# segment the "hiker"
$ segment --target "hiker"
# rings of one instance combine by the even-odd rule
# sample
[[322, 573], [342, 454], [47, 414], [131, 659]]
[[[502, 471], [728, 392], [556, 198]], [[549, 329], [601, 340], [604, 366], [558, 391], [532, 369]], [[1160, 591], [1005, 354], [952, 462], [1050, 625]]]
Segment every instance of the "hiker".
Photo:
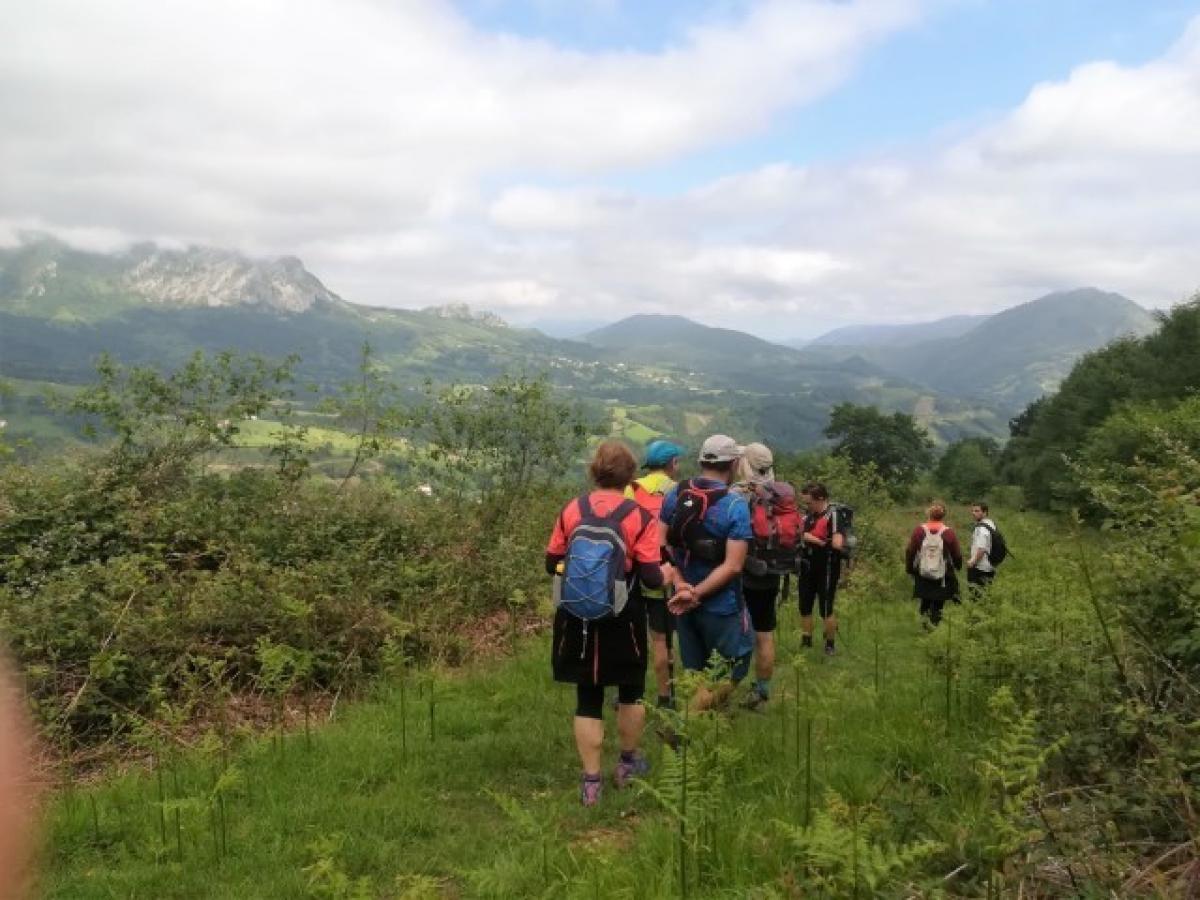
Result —
[[[657, 703], [660, 707], [673, 708], [674, 700], [672, 677], [671, 645], [673, 634], [673, 617], [667, 608], [665, 587], [649, 588], [639, 580], [634, 587], [645, 601], [657, 691]], [[636, 479], [626, 491], [626, 496], [635, 500], [658, 522], [665, 497], [676, 485], [682, 448], [670, 441], [656, 440], [647, 446], [643, 468], [648, 470], [646, 474]]]
[[619, 703], [617, 715], [620, 755], [613, 778], [617, 789], [649, 771], [649, 763], [639, 749], [645, 722], [644, 694], [647, 648], [645, 601], [628, 584], [635, 576], [647, 589], [662, 587], [664, 576], [657, 522], [625, 493], [638, 467], [635, 457], [621, 442], [609, 440], [598, 445], [588, 469], [596, 490], [568, 502], [557, 519], [546, 550], [546, 568], [555, 578], [556, 611], [552, 642], [552, 664], [555, 681], [576, 684], [574, 735], [582, 766], [580, 797], [584, 806], [595, 806], [602, 792], [603, 711], [605, 686], [617, 686]]
[[36, 850], [39, 814], [38, 804], [45, 772], [35, 772], [35, 744], [28, 716], [30, 702], [11, 673], [7, 660], [0, 654], [0, 896], [9, 900], [34, 896], [35, 873], [31, 864]]
[[762, 443], [752, 443], [745, 446], [733, 489], [746, 498], [750, 511], [753, 536], [742, 575], [743, 594], [755, 636], [754, 659], [755, 683], [747, 700], [747, 707], [758, 708], [770, 699], [770, 686], [775, 664], [775, 632], [777, 625], [777, 603], [783, 576], [797, 571], [801, 517], [797, 508], [794, 487], [775, 479], [772, 452]]
[[812, 648], [814, 627], [813, 610], [817, 608], [822, 619], [825, 656], [834, 656], [837, 623], [834, 611], [834, 603], [840, 579], [848, 523], [840, 518], [838, 509], [829, 503], [829, 489], [821, 482], [810, 482], [801, 490], [807, 511], [801, 524], [801, 570], [798, 581], [801, 622], [801, 645], [805, 648]]
[[974, 522], [970, 554], [967, 564], [967, 579], [971, 595], [977, 598], [995, 579], [996, 569], [992, 559], [994, 551], [994, 537], [998, 536], [995, 523], [989, 516], [989, 508], [987, 503], [980, 501], [971, 506], [971, 515]]
[[956, 570], [962, 568], [963, 558], [957, 537], [952, 528], [945, 524], [946, 506], [942, 501], [934, 501], [928, 508], [927, 521], [914, 527], [906, 549], [906, 569], [914, 578], [914, 597], [920, 600], [920, 612], [928, 625], [936, 626], [941, 620], [943, 607], [948, 599], [957, 603], [959, 594]]
[[692, 700], [697, 712], [724, 700], [747, 673], [754, 644], [742, 593], [741, 575], [752, 533], [749, 508], [744, 498], [729, 489], [743, 449], [729, 436], [718, 434], [705, 439], [699, 455], [700, 476], [679, 484], [665, 499], [660, 516], [660, 532], [665, 551], [675, 564], [666, 571], [676, 592], [667, 605], [676, 616], [679, 652], [685, 670], [705, 671], [714, 652], [728, 669], [727, 678], [715, 691], [701, 686]]

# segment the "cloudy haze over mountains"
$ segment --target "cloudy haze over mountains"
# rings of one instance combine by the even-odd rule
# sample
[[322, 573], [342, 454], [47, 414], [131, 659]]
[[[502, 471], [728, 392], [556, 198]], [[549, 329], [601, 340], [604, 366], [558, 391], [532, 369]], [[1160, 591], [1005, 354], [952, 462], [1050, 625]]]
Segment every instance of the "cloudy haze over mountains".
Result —
[[[1195, 3], [1025, 3], [889, 0], [662, 3], [652, 29], [629, 0], [571, 4], [540, 0], [282, 2], [98, 3], [46, 0], [12, 8], [0, 54], [0, 242], [13, 243], [23, 229], [44, 230], [83, 247], [110, 249], [139, 240], [232, 247], [253, 254], [297, 254], [334, 292], [358, 302], [420, 307], [463, 301], [519, 321], [678, 311], [704, 321], [781, 337], [853, 322], [888, 322], [992, 311], [1049, 290], [1096, 283], [1150, 305], [1168, 305], [1200, 286], [1200, 9]], [[957, 61], [950, 37], [1001, 6], [1072, 58], [1048, 60], [1010, 103], [994, 108], [951, 109], [916, 133], [897, 130], [905, 110], [881, 110], [860, 98], [877, 79], [914, 80]], [[948, 106], [954, 83], [907, 94], [914, 122]], [[852, 126], [804, 115], [840, 104], [858, 115]], [[987, 49], [999, 58], [1050, 53], [1005, 43], [1002, 35]], [[933, 48], [919, 73], [901, 64], [917, 46]]]

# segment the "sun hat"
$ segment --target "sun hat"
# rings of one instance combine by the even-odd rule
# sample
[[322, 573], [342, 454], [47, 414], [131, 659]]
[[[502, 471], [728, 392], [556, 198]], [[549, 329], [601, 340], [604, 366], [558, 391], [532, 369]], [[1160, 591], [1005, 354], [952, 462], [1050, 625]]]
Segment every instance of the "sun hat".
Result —
[[643, 467], [653, 469], [666, 467], [674, 459], [683, 455], [683, 449], [675, 443], [665, 440], [656, 440], [647, 445]]
[[714, 463], [729, 462], [739, 459], [742, 455], [743, 449], [731, 437], [721, 434], [715, 434], [705, 440], [700, 450], [699, 463]]
[[768, 447], [760, 443], [749, 443], [743, 449], [742, 463], [747, 475], [747, 480], [762, 481], [774, 481], [773, 462], [773, 455]]

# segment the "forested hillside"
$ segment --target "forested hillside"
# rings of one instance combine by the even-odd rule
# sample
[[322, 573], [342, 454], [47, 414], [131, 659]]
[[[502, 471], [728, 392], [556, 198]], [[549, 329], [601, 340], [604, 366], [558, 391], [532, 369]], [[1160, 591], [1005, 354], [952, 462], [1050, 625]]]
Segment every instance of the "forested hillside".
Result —
[[1200, 299], [1195, 299], [1161, 316], [1158, 330], [1146, 337], [1124, 339], [1082, 358], [1054, 395], [1031, 403], [1012, 423], [1012, 436], [1005, 449], [1003, 460], [1005, 476], [1023, 488], [1028, 503], [1038, 508], [1067, 507], [1087, 502], [1086, 473], [1097, 470], [1126, 481], [1130, 468], [1141, 462], [1164, 463], [1165, 444], [1178, 443], [1182, 449], [1196, 450], [1196, 392], [1200, 384]]

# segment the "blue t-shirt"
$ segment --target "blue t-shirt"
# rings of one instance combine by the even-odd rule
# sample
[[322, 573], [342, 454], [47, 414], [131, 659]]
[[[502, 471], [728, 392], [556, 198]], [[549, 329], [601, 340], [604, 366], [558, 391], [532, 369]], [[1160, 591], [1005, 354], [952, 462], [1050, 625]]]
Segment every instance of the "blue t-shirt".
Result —
[[[749, 507], [744, 497], [730, 490], [718, 503], [709, 508], [704, 519], [704, 527], [715, 538], [751, 541], [753, 537]], [[707, 612], [720, 615], [732, 615], [741, 611], [741, 577], [736, 577], [718, 592], [705, 599], [701, 607]], [[696, 560], [691, 560], [682, 567], [683, 576], [688, 583], [695, 585], [704, 580], [717, 567], [714, 563]], [[675, 510], [681, 485], [666, 495], [660, 514], [661, 521], [669, 523]], [[698, 487], [709, 489], [724, 487], [722, 482], [705, 478], [692, 479]], [[683, 558], [683, 548], [674, 548], [677, 559]]]

